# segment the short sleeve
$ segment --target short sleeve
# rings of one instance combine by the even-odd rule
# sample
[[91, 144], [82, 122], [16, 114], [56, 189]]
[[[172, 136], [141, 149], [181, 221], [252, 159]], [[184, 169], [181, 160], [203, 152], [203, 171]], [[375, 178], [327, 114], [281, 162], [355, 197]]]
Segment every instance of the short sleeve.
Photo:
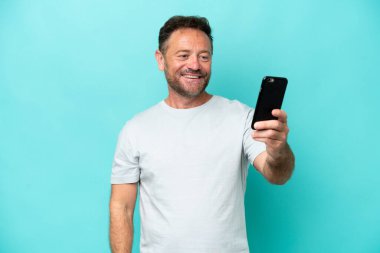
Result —
[[252, 138], [251, 134], [253, 130], [251, 127], [251, 124], [253, 116], [254, 110], [250, 108], [246, 119], [243, 140], [243, 145], [244, 153], [248, 159], [251, 165], [257, 156], [261, 153], [266, 150], [266, 144], [262, 142], [256, 141]]
[[127, 122], [121, 131], [119, 135], [113, 162], [112, 167], [111, 184], [117, 184], [134, 183], [138, 182], [140, 178], [139, 157], [139, 153], [136, 149], [136, 144], [134, 138], [134, 132], [129, 123]]

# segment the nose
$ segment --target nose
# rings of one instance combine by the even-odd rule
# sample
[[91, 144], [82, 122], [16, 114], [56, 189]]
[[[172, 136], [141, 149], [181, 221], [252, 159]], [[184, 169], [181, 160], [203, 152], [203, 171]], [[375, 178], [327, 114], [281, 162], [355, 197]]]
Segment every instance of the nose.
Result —
[[194, 55], [190, 57], [189, 60], [188, 64], [187, 65], [188, 68], [194, 70], [199, 70], [200, 68], [199, 58], [195, 55]]

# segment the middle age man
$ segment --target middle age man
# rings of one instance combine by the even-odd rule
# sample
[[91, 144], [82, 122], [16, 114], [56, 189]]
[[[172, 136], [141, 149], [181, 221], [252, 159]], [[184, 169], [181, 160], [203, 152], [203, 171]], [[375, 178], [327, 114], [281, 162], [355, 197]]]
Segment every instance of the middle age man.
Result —
[[246, 233], [244, 198], [249, 162], [269, 181], [276, 184], [283, 184], [290, 178], [294, 165], [294, 157], [287, 142], [288, 129], [286, 113], [282, 110], [274, 110], [273, 115], [279, 119], [255, 123], [256, 132], [249, 128], [254, 111], [244, 104], [207, 93], [206, 88], [210, 78], [213, 49], [211, 31], [207, 18], [176, 16], [168, 20], [160, 30], [159, 39], [159, 48], [155, 54], [159, 69], [164, 71], [168, 86], [168, 97], [156, 105], [137, 115], [126, 123], [120, 134], [112, 170], [112, 192], [110, 206], [111, 217], [110, 234], [112, 252], [130, 252], [133, 239], [133, 215], [138, 184], [140, 188], [140, 204], [141, 230], [140, 253], [240, 253], [249, 251]]

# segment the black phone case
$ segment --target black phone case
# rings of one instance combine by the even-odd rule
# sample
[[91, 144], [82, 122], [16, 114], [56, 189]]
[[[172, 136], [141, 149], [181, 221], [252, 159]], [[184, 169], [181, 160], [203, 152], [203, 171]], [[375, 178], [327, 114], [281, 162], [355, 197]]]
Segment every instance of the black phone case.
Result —
[[282, 77], [277, 77], [268, 76], [264, 77], [262, 82], [260, 92], [257, 101], [251, 126], [254, 130], [254, 124], [259, 121], [278, 119], [272, 115], [272, 109], [281, 109], [282, 104], [286, 89], [288, 80]]

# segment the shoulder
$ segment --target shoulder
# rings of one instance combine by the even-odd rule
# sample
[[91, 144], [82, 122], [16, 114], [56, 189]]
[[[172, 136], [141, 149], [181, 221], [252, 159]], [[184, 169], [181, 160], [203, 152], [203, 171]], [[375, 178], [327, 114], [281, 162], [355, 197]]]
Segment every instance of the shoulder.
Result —
[[215, 104], [218, 108], [222, 108], [222, 110], [225, 110], [229, 112], [241, 113], [246, 115], [252, 111], [252, 108], [245, 104], [237, 100], [231, 100], [227, 98], [219, 96], [215, 96], [216, 103]]
[[159, 116], [161, 109], [160, 103], [157, 103], [157, 104], [143, 111], [138, 113], [131, 118], [125, 122], [123, 127], [122, 132], [128, 132], [131, 134], [137, 133], [139, 131], [143, 128], [152, 124], [153, 124], [154, 119], [155, 120], [160, 117]]

